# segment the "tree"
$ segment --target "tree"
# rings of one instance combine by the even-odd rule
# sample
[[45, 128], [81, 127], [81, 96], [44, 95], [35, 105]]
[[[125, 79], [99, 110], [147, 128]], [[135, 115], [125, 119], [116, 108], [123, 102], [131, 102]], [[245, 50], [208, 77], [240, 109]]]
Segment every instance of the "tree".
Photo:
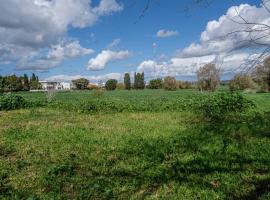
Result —
[[36, 90], [41, 88], [41, 84], [40, 86], [38, 75], [37, 77], [33, 72], [32, 75], [30, 79], [30, 89], [35, 90]]
[[215, 66], [215, 64], [209, 63], [200, 68], [197, 72], [198, 83], [198, 87], [202, 92], [202, 90], [206, 90], [215, 91], [220, 82], [219, 71]]
[[192, 89], [192, 82], [186, 81], [178, 81], [178, 85], [179, 89]]
[[164, 88], [165, 90], [169, 90], [171, 91], [176, 90], [178, 86], [177, 82], [175, 78], [170, 76], [168, 76], [164, 78]]
[[161, 78], [157, 78], [157, 79], [150, 80], [148, 86], [149, 89], [161, 89], [163, 85], [163, 80]]
[[3, 93], [4, 91], [4, 76], [3, 78], [0, 74], [0, 93]]
[[30, 90], [30, 86], [29, 81], [27, 74], [24, 74], [23, 79], [23, 90], [25, 91], [29, 91]]
[[255, 84], [250, 75], [246, 74], [236, 74], [230, 82], [229, 85], [230, 90], [234, 91], [235, 90], [240, 90], [251, 89], [255, 88]]
[[130, 90], [131, 88], [131, 82], [129, 73], [125, 73], [124, 78], [124, 82], [125, 88], [126, 90]]
[[76, 88], [76, 89], [80, 90], [84, 90], [87, 89], [89, 82], [89, 80], [84, 78], [78, 78], [80, 79], [72, 80], [73, 85], [74, 84]]
[[115, 79], [110, 79], [106, 82], [105, 86], [106, 90], [115, 90], [117, 85], [117, 80]]
[[10, 75], [12, 76], [8, 76], [4, 77], [4, 91], [11, 91], [9, 92], [16, 91], [21, 91], [23, 89], [23, 85], [21, 79], [15, 75]]
[[252, 74], [254, 81], [258, 83], [260, 86], [262, 91], [266, 91], [270, 92], [270, 56], [264, 60], [264, 61], [262, 65], [260, 65], [256, 66]]
[[134, 81], [133, 88], [136, 89], [137, 89], [138, 85], [137, 81], [138, 83], [137, 77], [137, 73], [135, 71], [134, 76]]
[[134, 78], [134, 89], [143, 89], [145, 88], [144, 73], [145, 72], [140, 73], [136, 73], [135, 71]]

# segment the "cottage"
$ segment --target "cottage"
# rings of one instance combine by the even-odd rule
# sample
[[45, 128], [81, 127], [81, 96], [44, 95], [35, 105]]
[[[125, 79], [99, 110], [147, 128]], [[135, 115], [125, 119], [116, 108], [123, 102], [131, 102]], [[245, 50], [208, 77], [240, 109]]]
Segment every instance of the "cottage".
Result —
[[70, 90], [71, 88], [71, 84], [66, 82], [52, 81], [39, 81], [40, 85], [41, 83], [42, 90], [48, 91], [49, 90]]

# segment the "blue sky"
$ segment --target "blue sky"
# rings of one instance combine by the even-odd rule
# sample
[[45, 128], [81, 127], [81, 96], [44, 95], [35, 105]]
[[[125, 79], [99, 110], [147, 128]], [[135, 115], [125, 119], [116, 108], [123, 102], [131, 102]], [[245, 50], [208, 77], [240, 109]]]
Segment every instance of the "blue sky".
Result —
[[[79, 77], [85, 77], [93, 81], [104, 80], [111, 78], [122, 79], [123, 72], [145, 71], [147, 78], [163, 77], [169, 75], [175, 76], [179, 79], [194, 79], [196, 70], [205, 63], [220, 60], [217, 64], [221, 69], [224, 79], [231, 76], [251, 53], [255, 54], [250, 46], [242, 45], [240, 49], [237, 42], [245, 39], [246, 35], [237, 35], [232, 38], [220, 40], [220, 34], [233, 31], [230, 27], [238, 27], [229, 18], [237, 19], [239, 13], [248, 19], [249, 18], [257, 22], [266, 21], [270, 18], [266, 12], [262, 12], [261, 0], [229, 0], [219, 1], [215, 0], [208, 6], [201, 5], [193, 6], [193, 0], [168, 0], [153, 0], [143, 18], [139, 17], [146, 4], [147, 0], [67, 0], [10, 0], [0, 5], [0, 13], [8, 15], [0, 20], [0, 75], [31, 73], [36, 72], [41, 79], [53, 79], [69, 81]], [[188, 6], [192, 9], [187, 13], [183, 10]], [[206, 25], [214, 19], [216, 25]], [[216, 43], [214, 47], [209, 44], [212, 39]], [[202, 39], [202, 32], [206, 33]], [[14, 12], [19, 8], [19, 13]], [[226, 44], [221, 46], [222, 41]]]

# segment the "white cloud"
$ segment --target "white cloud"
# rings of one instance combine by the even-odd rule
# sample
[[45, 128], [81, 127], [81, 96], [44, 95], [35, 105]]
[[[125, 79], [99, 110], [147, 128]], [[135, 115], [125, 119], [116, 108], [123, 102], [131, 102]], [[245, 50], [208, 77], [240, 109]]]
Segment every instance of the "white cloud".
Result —
[[221, 70], [223, 74], [234, 72], [238, 70], [241, 71], [242, 68], [238, 67], [245, 63], [247, 59], [249, 59], [251, 55], [248, 53], [244, 53], [238, 52], [240, 53], [235, 53], [231, 55], [229, 54], [224, 54], [219, 56], [211, 55], [196, 57], [185, 58], [181, 58], [175, 57], [166, 62], [161, 62], [159, 63], [153, 60], [148, 60], [144, 61], [138, 66], [137, 71], [141, 72], [144, 71], [147, 77], [151, 78], [155, 77], [174, 76], [178, 77], [179, 76], [191, 76], [196, 77], [196, 71], [202, 66], [208, 63], [215, 63]]
[[[270, 15], [268, 11], [261, 5], [260, 7], [253, 6], [246, 4], [240, 4], [242, 5], [230, 7], [226, 14], [221, 16], [218, 20], [209, 21], [205, 30], [201, 33], [200, 42], [198, 43], [193, 43], [189, 46], [183, 49], [180, 55], [182, 57], [189, 57], [225, 53], [230, 52], [236, 50], [243, 49], [251, 47], [257, 47], [261, 45], [270, 45], [270, 40], [269, 29], [266, 30], [265, 28], [270, 25]], [[255, 30], [256, 29], [264, 30], [266, 31], [256, 31], [252, 32], [246, 31], [251, 29]], [[253, 24], [253, 23], [257, 23], [266, 24], [266, 26]], [[250, 23], [252, 24], [245, 24], [243, 19]], [[270, 5], [270, 1], [268, 4]]]
[[178, 35], [178, 31], [170, 30], [166, 30], [162, 29], [160, 30], [156, 33], [156, 35], [157, 37], [162, 38], [170, 37], [177, 36]]
[[[0, 60], [5, 61], [9, 61], [21, 63], [25, 58], [25, 54], [37, 54], [44, 51], [44, 49], [48, 48], [52, 45], [56, 45], [59, 40], [64, 37], [67, 37], [66, 34], [69, 28], [83, 28], [92, 26], [103, 16], [121, 11], [123, 9], [123, 5], [118, 4], [115, 0], [101, 0], [99, 4], [95, 7], [92, 6], [90, 0], [26, 0], [22, 1], [20, 0], [10, 0], [0, 5], [0, 48], [5, 51], [5, 55], [0, 54]], [[17, 56], [13, 56], [15, 52]]]
[[90, 70], [100, 70], [104, 69], [106, 65], [110, 62], [111, 62], [119, 60], [125, 59], [131, 56], [131, 54], [128, 50], [122, 51], [118, 51], [104, 50], [94, 58], [90, 59], [88, 63], [87, 69]]
[[81, 47], [79, 43], [79, 41], [66, 41], [64, 40], [55, 45], [52, 45], [48, 51], [42, 56], [38, 53], [37, 54], [33, 53], [32, 55], [21, 58], [18, 64], [18, 69], [20, 70], [29, 69], [44, 70], [48, 70], [48, 69], [60, 64], [65, 59], [71, 59], [90, 54], [94, 52], [94, 50]]
[[113, 13], [114, 12], [118, 12], [122, 10], [123, 10], [123, 6], [122, 4], [118, 4], [115, 0], [102, 0], [100, 3], [100, 5], [98, 7], [94, 8], [94, 12], [98, 14], [99, 15], [108, 15]]
[[107, 49], [111, 50], [112, 49], [116, 47], [118, 47], [119, 43], [120, 45], [121, 39], [119, 38], [115, 38], [117, 39], [114, 39], [111, 43], [107, 45]]

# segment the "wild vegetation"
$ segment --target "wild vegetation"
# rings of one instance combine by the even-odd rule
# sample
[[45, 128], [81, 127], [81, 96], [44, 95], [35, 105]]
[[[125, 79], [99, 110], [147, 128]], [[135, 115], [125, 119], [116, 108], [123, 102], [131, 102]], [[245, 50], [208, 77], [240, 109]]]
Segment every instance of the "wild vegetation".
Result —
[[[40, 92], [12, 92], [1, 94], [0, 99], [0, 199], [229, 199], [236, 200], [256, 199], [265, 200], [270, 198], [270, 93], [260, 93], [267, 83], [268, 72], [264, 61], [263, 68], [258, 66], [253, 74], [238, 74], [225, 86], [219, 86], [219, 72], [215, 65], [208, 64], [198, 70], [198, 89], [190, 82], [178, 81], [172, 76], [150, 80], [145, 90], [144, 73], [135, 73], [133, 84], [129, 74], [125, 74], [124, 83], [119, 83], [114, 79], [109, 79], [103, 89], [96, 85], [91, 85], [87, 79], [73, 80], [77, 90], [61, 92], [52, 91]], [[247, 89], [258, 90], [251, 93]], [[22, 82], [27, 86], [27, 81]]]
[[270, 95], [266, 93], [232, 93], [225, 88], [215, 93], [201, 93], [196, 90], [178, 90], [174, 91], [156, 90], [118, 90], [110, 92], [100, 90], [63, 92], [55, 93], [54, 101], [47, 101], [46, 95], [42, 92], [34, 93], [21, 92], [16, 94], [18, 101], [6, 94], [0, 98], [9, 98], [13, 99], [4, 102], [26, 102], [21, 106], [9, 107], [15, 111], [1, 111], [0, 126], [0, 198], [5, 199], [148, 199], [269, 199], [270, 167], [270, 150], [269, 128]]

